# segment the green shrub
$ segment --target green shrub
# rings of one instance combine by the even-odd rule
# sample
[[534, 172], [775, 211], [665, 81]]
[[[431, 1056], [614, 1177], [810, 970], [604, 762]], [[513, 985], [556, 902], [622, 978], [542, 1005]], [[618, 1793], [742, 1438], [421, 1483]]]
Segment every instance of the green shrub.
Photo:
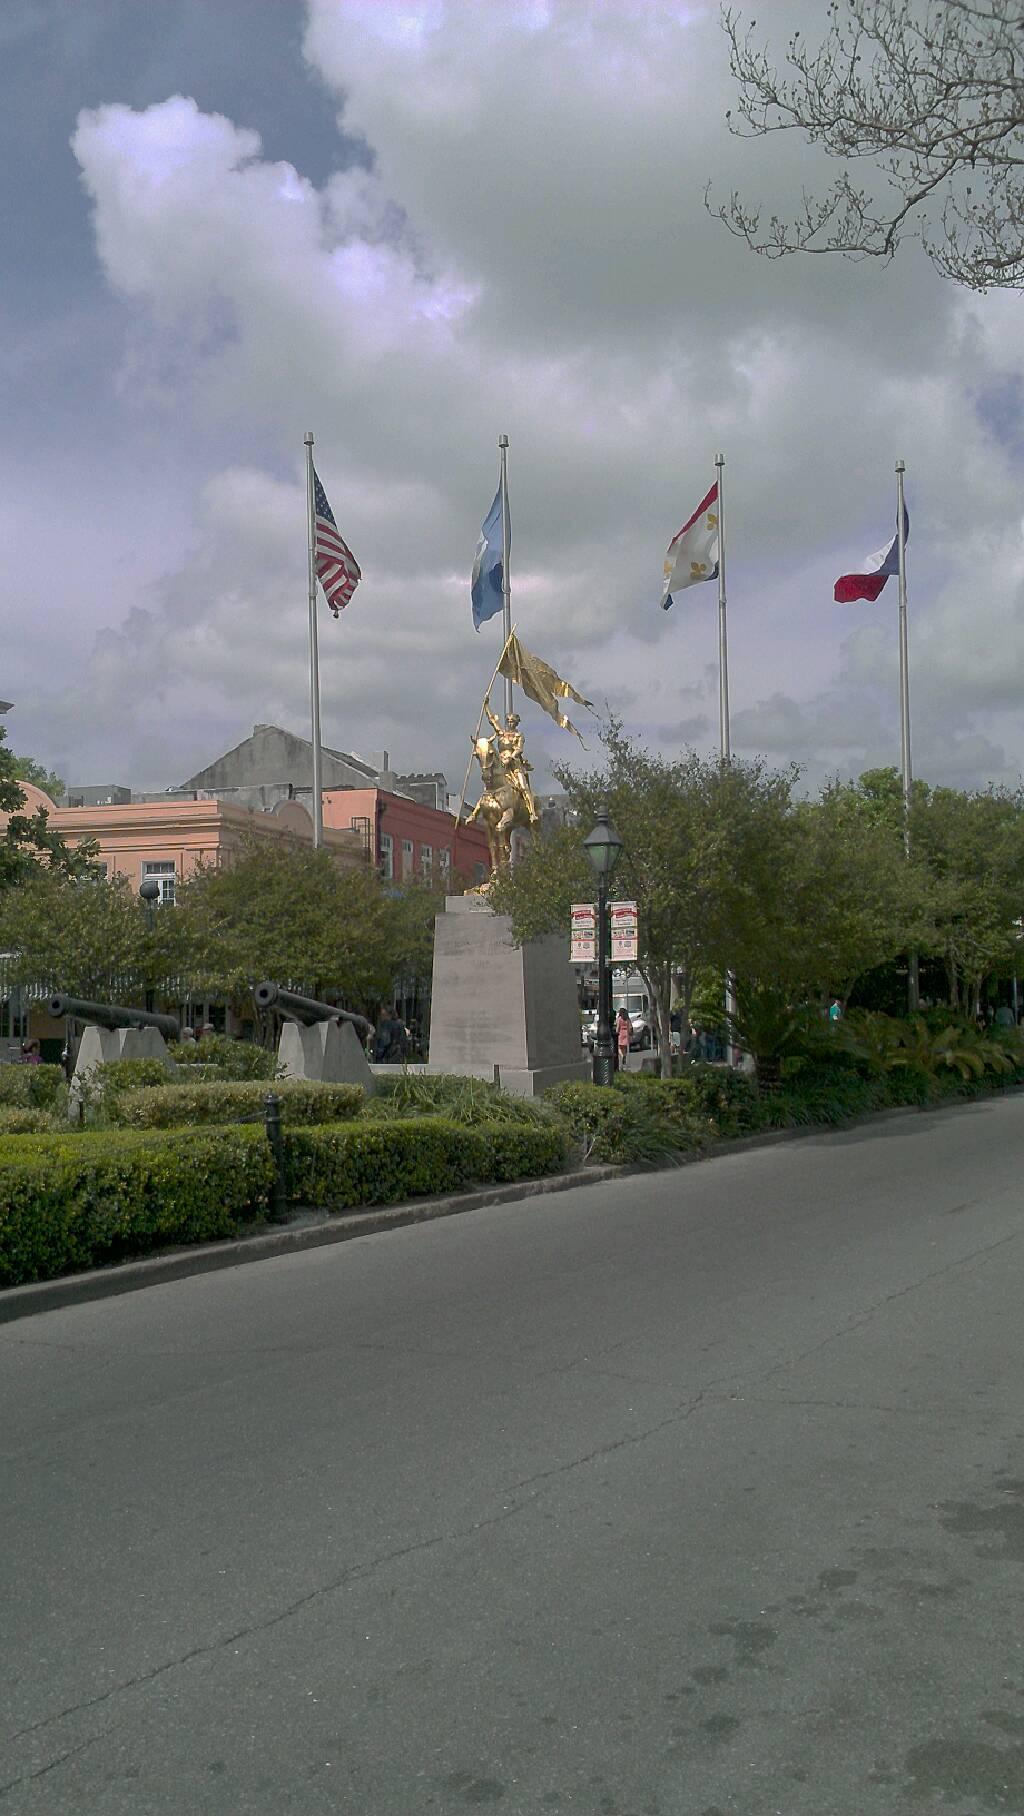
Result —
[[272, 1184], [273, 1163], [264, 1133], [258, 1127], [147, 1134], [121, 1130], [88, 1131], [72, 1135], [28, 1135], [0, 1138], [0, 1285], [11, 1285], [111, 1261], [167, 1243], [197, 1241], [226, 1236], [258, 1214]]
[[935, 1095], [932, 1080], [927, 1072], [915, 1066], [907, 1066], [894, 1069], [885, 1074], [884, 1082], [889, 1104], [895, 1107], [910, 1106], [923, 1106], [929, 1103]]
[[618, 1090], [640, 1090], [653, 1109], [670, 1122], [699, 1133], [730, 1137], [752, 1132], [763, 1125], [756, 1088], [751, 1077], [730, 1069], [698, 1064], [670, 1080], [663, 1080], [644, 1073], [621, 1073], [616, 1075], [615, 1084]]
[[119, 1127], [162, 1128], [247, 1122], [263, 1118], [267, 1094], [272, 1088], [280, 1101], [282, 1123], [325, 1124], [358, 1116], [364, 1095], [362, 1086], [294, 1080], [165, 1083], [118, 1094], [109, 1104], [109, 1120]]
[[702, 1138], [696, 1127], [682, 1118], [664, 1116], [650, 1087], [605, 1087], [586, 1082], [555, 1085], [545, 1093], [545, 1101], [556, 1109], [583, 1148], [583, 1158], [614, 1164], [653, 1164], [700, 1146]]
[[223, 1035], [212, 1035], [193, 1042], [169, 1043], [169, 1052], [176, 1065], [201, 1067], [209, 1076], [228, 1081], [272, 1080], [278, 1075], [276, 1053], [252, 1042], [233, 1039]]
[[811, 1124], [841, 1124], [884, 1107], [891, 1101], [886, 1078], [867, 1078], [845, 1066], [809, 1063], [798, 1073], [762, 1101], [762, 1115], [770, 1127], [801, 1126]]
[[546, 1125], [482, 1124], [474, 1129], [435, 1116], [375, 1122], [366, 1119], [318, 1128], [290, 1126], [284, 1135], [286, 1191], [291, 1202], [338, 1208], [363, 1204], [398, 1202], [413, 1196], [456, 1191], [468, 1185], [538, 1175], [560, 1170], [566, 1161], [565, 1134], [553, 1120]]
[[0, 1135], [19, 1135], [37, 1133], [57, 1130], [60, 1126], [58, 1119], [50, 1111], [28, 1108], [22, 1109], [11, 1106], [0, 1106]]
[[0, 1065], [0, 1106], [24, 1109], [30, 1108], [48, 1110], [56, 1108], [66, 1087], [63, 1070], [59, 1065], [47, 1064], [31, 1065], [15, 1063]]

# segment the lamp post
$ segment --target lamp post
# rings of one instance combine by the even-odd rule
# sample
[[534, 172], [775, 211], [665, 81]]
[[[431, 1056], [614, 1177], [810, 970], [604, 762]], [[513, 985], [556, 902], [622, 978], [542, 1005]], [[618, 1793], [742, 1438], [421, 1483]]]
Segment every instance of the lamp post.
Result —
[[598, 891], [598, 965], [599, 987], [598, 1022], [593, 1059], [593, 1083], [600, 1085], [611, 1086], [614, 1072], [614, 1051], [611, 1021], [611, 973], [608, 955], [608, 908], [607, 885], [623, 847], [623, 842], [608, 819], [607, 809], [603, 807], [597, 810], [595, 826], [582, 843], [597, 881]]
[[[153, 933], [155, 926], [156, 904], [160, 894], [160, 883], [155, 877], [147, 877], [141, 884], [138, 892], [147, 912], [147, 924], [149, 935]], [[154, 1008], [154, 991], [151, 980], [151, 953], [150, 962], [147, 966], [147, 981], [145, 993], [145, 1010], [151, 1013]]]

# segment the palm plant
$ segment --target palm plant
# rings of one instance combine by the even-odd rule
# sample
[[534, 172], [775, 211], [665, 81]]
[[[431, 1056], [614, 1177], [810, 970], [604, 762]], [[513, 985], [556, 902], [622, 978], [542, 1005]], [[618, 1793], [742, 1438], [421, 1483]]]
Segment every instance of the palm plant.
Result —
[[735, 986], [735, 1010], [725, 1018], [730, 1038], [753, 1058], [759, 1086], [771, 1088], [779, 1084], [783, 1059], [794, 1056], [818, 1055], [828, 1042], [828, 1030], [817, 1011], [805, 1004], [793, 1004], [783, 989], [776, 985], [737, 979]]

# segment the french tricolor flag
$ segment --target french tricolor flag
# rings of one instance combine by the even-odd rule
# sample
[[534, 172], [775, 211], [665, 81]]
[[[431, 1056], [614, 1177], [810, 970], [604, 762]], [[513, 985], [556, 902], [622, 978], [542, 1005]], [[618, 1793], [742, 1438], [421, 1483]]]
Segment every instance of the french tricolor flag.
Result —
[[[861, 571], [840, 576], [834, 587], [835, 602], [846, 603], [862, 600], [877, 601], [889, 577], [898, 573], [899, 559], [899, 537], [898, 531], [888, 545], [866, 558]], [[909, 539], [909, 514], [904, 506], [904, 546]]]

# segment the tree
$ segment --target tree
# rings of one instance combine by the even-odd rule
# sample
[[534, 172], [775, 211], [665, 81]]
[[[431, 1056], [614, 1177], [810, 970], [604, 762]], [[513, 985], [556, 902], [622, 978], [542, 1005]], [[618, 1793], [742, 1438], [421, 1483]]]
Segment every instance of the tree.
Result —
[[688, 1017], [695, 990], [706, 1000], [711, 976], [719, 1006], [726, 967], [736, 975], [741, 1014], [736, 1023], [744, 1043], [762, 1060], [808, 1018], [805, 1005], [833, 993], [847, 995], [857, 977], [905, 949], [920, 928], [926, 887], [920, 868], [906, 863], [900, 824], [875, 815], [873, 804], [856, 789], [831, 786], [817, 802], [792, 800], [796, 771], [780, 775], [757, 763], [722, 763], [690, 754], [675, 763], [653, 758], [630, 745], [615, 722], [603, 733], [608, 759], [605, 771], [583, 776], [565, 768], [556, 773], [577, 814], [578, 826], [534, 839], [522, 860], [491, 890], [494, 908], [511, 914], [516, 939], [567, 928], [571, 901], [592, 898], [593, 884], [581, 842], [602, 802], [624, 841], [614, 891], [639, 902], [641, 965], [658, 1017], [663, 1073], [669, 1070], [668, 1011], [673, 980], [681, 1013]]
[[931, 935], [927, 946], [945, 967], [951, 1007], [976, 1012], [985, 978], [993, 972], [1009, 973], [1015, 961], [1015, 924], [1024, 904], [1024, 792], [993, 788], [972, 794], [945, 788], [931, 789], [912, 815], [912, 846], [928, 870], [931, 886]]
[[0, 725], [0, 816], [8, 816], [0, 834], [0, 893], [31, 877], [43, 862], [67, 876], [96, 876], [95, 856], [97, 849], [95, 841], [81, 841], [75, 849], [68, 846], [62, 835], [49, 829], [46, 809], [40, 809], [33, 815], [25, 814], [26, 797], [18, 782], [25, 779], [19, 772], [26, 762], [5, 749], [6, 729]]
[[877, 814], [874, 801], [855, 786], [828, 784], [817, 801], [800, 803], [795, 810], [796, 838], [784, 912], [789, 922], [785, 959], [776, 976], [795, 994], [848, 997], [860, 977], [915, 946], [925, 936], [929, 883], [921, 865], [907, 862], [902, 829], [902, 796], [898, 815]]
[[432, 973], [436, 916], [444, 909], [446, 895], [454, 892], [451, 882], [438, 881], [432, 884], [417, 880], [406, 887], [384, 886], [387, 921], [386, 943], [391, 967], [390, 980], [395, 986], [402, 984], [409, 995], [420, 997], [429, 989]]
[[0, 947], [12, 954], [8, 970], [12, 981], [95, 1000], [142, 1004], [146, 987], [172, 985], [185, 964], [184, 928], [174, 910], [158, 910], [151, 929], [148, 915], [126, 878], [73, 878], [56, 869], [36, 864], [18, 886], [0, 893]]
[[858, 184], [844, 167], [820, 200], [805, 194], [801, 211], [792, 222], [773, 214], [764, 228], [760, 209], [747, 206], [736, 192], [711, 211], [755, 250], [773, 258], [796, 252], [891, 259], [905, 235], [918, 238], [939, 272], [975, 290], [1024, 286], [1024, 13], [1019, 0], [830, 0], [826, 34], [814, 45], [795, 32], [785, 54], [789, 73], [781, 73], [734, 10], [723, 9], [732, 73], [739, 84], [739, 121], [729, 125], [741, 137], [796, 130], [837, 160], [873, 162], [889, 194]]
[[326, 850], [272, 847], [253, 841], [225, 869], [204, 868], [178, 890], [178, 907], [189, 941], [189, 981], [194, 991], [221, 994], [238, 1003], [246, 1001], [252, 985], [269, 978], [311, 996], [339, 998], [354, 1008], [376, 1002], [389, 991], [395, 967], [392, 940], [394, 916], [377, 872], [363, 868], [341, 869]]
[[684, 1017], [699, 975], [709, 966], [736, 965], [771, 932], [762, 905], [779, 897], [778, 877], [785, 871], [791, 777], [774, 774], [759, 763], [722, 765], [691, 753], [672, 763], [632, 746], [615, 720], [601, 733], [607, 756], [606, 769], [585, 774], [564, 767], [555, 772], [576, 814], [578, 826], [532, 840], [523, 858], [492, 887], [493, 907], [512, 916], [514, 938], [521, 939], [548, 931], [568, 931], [570, 902], [593, 899], [593, 881], [581, 842], [603, 804], [624, 843], [613, 886], [616, 893], [639, 904], [640, 968], [657, 1017], [663, 1074], [670, 1071], [669, 1013], [674, 979]]
[[66, 791], [65, 780], [55, 772], [47, 771], [44, 766], [29, 757], [13, 757], [13, 773], [17, 780], [33, 784], [41, 789], [56, 802]]
[[[923, 957], [933, 959], [944, 973], [947, 998], [954, 1009], [976, 1008], [984, 983], [994, 973], [1008, 975], [1016, 963], [1016, 924], [1024, 904], [1024, 791], [993, 787], [972, 793], [948, 788], [933, 788], [916, 779], [912, 787], [910, 822], [911, 872], [915, 873], [916, 925], [914, 940]], [[864, 772], [851, 793], [874, 824], [898, 834], [903, 826], [902, 786], [898, 772], [892, 767]]]

